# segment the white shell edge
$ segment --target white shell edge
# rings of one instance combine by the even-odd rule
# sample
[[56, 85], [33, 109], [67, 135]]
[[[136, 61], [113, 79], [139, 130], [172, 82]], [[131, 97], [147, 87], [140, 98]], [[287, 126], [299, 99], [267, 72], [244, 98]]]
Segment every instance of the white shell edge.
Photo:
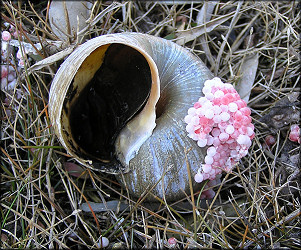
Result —
[[[80, 158], [71, 148], [65, 140], [63, 134], [62, 121], [61, 119], [64, 100], [71, 82], [80, 66], [89, 55], [96, 49], [101, 46], [112, 43], [117, 43], [124, 44], [133, 48], [140, 52], [145, 57], [149, 64], [151, 70], [152, 82], [150, 97], [142, 111], [127, 124], [122, 130], [116, 140], [115, 149], [120, 161], [127, 166], [129, 165], [129, 161], [135, 156], [141, 146], [151, 135], [156, 125], [155, 120], [156, 120], [155, 107], [160, 95], [160, 83], [157, 66], [153, 60], [143, 48], [143, 38], [147, 39], [146, 35], [137, 33], [133, 34], [125, 33], [119, 33], [100, 36], [92, 39], [79, 46], [62, 64], [56, 74], [53, 80], [49, 96], [49, 111], [51, 120], [57, 135], [61, 143], [68, 153], [74, 157], [77, 161], [86, 166], [91, 167], [91, 161], [89, 160]], [[139, 40], [135, 39], [135, 36], [139, 38]]]

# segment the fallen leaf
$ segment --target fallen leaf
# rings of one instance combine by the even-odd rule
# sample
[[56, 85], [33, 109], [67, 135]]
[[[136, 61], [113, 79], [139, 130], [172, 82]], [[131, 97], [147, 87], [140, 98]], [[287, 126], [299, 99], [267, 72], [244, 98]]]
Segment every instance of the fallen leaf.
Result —
[[196, 21], [198, 25], [203, 25], [205, 23], [209, 22], [211, 18], [213, 11], [217, 3], [218, 5], [219, 1], [211, 1], [209, 2], [205, 1], [203, 5], [203, 6], [199, 12], [197, 16]]
[[88, 175], [85, 169], [78, 165], [74, 163], [70, 162], [65, 162], [63, 165], [65, 169], [69, 174], [69, 175], [73, 176], [77, 178], [85, 179], [89, 176]]
[[182, 22], [177, 29], [177, 31], [181, 31], [185, 30], [185, 27], [186, 23], [184, 22]]
[[208, 33], [212, 31], [217, 27], [228, 20], [229, 19], [236, 13], [234, 12], [232, 12], [228, 14], [217, 18], [199, 26], [183, 31], [179, 31], [175, 34], [177, 34], [177, 39], [176, 37], [175, 42], [179, 45], [183, 45], [188, 42], [193, 40], [201, 35], [205, 33]]
[[274, 106], [269, 110], [269, 112], [259, 119], [259, 121], [264, 123], [270, 128], [275, 130], [276, 131], [280, 129], [289, 125], [289, 123], [297, 123], [300, 119], [300, 112], [298, 108], [300, 104], [298, 100], [299, 92], [294, 92], [289, 95], [276, 102]]
[[[205, 1], [203, 6], [199, 12], [196, 19], [197, 25], [202, 25], [205, 23], [209, 22], [212, 16], [212, 14], [217, 3], [218, 5], [219, 1], [211, 1], [209, 2]], [[202, 50], [206, 53], [205, 54], [211, 65], [214, 65], [214, 59], [212, 55], [208, 44], [206, 40], [205, 35], [200, 35], [199, 39]]]
[[75, 46], [73, 45], [59, 52], [44, 59], [40, 61], [39, 61], [33, 65], [28, 69], [28, 74], [33, 73], [31, 72], [39, 70], [47, 66], [51, 65], [56, 62], [62, 59], [67, 56], [73, 52]]
[[282, 76], [285, 70], [285, 67], [282, 67], [278, 69], [273, 73], [273, 70], [272, 70], [268, 73], [267, 73], [266, 77], [266, 81], [269, 81], [273, 75], [273, 80], [277, 79]]
[[116, 212], [117, 210], [122, 211], [126, 209], [128, 210], [129, 209], [129, 205], [123, 201], [115, 200], [111, 200], [113, 201], [108, 201], [105, 203], [100, 202], [100, 203], [93, 202], [89, 202], [89, 204], [85, 203], [84, 203], [80, 205], [80, 209], [84, 211], [85, 212], [91, 212], [91, 207], [94, 212], [102, 212], [111, 211]]
[[242, 100], [248, 102], [252, 87], [254, 83], [255, 78], [258, 66], [258, 57], [259, 59], [258, 53], [256, 53], [252, 55], [247, 57], [246, 58], [242, 64], [240, 71], [241, 73], [241, 77], [235, 87]]

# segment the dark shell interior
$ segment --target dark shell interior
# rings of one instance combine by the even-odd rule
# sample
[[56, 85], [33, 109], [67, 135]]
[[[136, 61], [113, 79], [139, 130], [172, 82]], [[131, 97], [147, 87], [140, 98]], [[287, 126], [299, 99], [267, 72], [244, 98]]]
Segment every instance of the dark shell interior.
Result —
[[132, 118], [143, 108], [149, 96], [152, 83], [151, 76], [151, 72], [147, 61], [138, 51], [128, 46], [121, 44], [111, 44], [106, 51], [103, 63], [97, 71], [92, 79], [72, 102], [69, 114], [69, 120], [73, 139], [84, 152], [81, 156], [92, 160], [94, 167], [101, 169], [111, 166], [111, 168], [118, 167], [119, 162], [116, 158], [114, 145], [116, 138], [120, 131], [126, 124]]

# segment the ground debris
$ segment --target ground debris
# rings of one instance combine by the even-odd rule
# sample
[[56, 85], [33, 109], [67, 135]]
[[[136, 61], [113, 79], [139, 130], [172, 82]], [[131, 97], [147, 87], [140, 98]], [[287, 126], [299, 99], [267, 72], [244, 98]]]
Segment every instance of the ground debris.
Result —
[[294, 92], [276, 102], [274, 106], [270, 109], [268, 113], [263, 116], [258, 120], [263, 123], [264, 123], [273, 130], [273, 129], [276, 130], [281, 129], [289, 125], [289, 123], [298, 123], [300, 120], [300, 112], [299, 105], [300, 107], [300, 102], [298, 99], [300, 93], [298, 92]]

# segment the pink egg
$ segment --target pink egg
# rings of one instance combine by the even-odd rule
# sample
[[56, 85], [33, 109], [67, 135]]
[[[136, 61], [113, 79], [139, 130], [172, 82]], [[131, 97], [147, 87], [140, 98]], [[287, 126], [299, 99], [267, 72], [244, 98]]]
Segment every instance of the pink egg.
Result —
[[8, 70], [6, 66], [5, 65], [1, 67], [1, 78], [3, 78], [7, 76], [8, 74]]
[[11, 40], [11, 36], [10, 32], [6, 31], [3, 31], [2, 34], [2, 39], [5, 41], [10, 41]]

